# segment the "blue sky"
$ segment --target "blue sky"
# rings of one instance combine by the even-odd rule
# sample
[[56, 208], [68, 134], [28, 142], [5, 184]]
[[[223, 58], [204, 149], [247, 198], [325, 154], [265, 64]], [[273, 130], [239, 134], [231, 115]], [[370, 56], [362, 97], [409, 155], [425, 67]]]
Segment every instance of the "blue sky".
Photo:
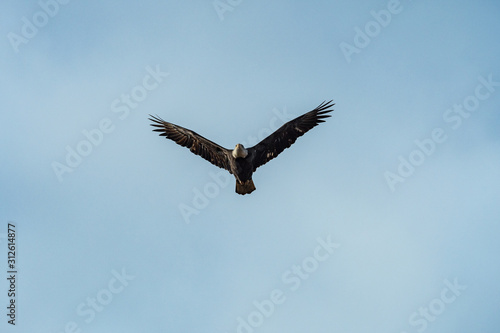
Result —
[[[1, 332], [385, 332], [498, 332], [500, 298], [498, 253], [500, 162], [500, 83], [499, 4], [495, 1], [320, 1], [292, 3], [285, 1], [119, 1], [97, 2], [43, 0], [1, 3], [1, 54], [2, 144], [0, 235], [2, 271], [7, 275], [7, 225], [16, 225], [16, 298], [8, 297], [8, 280], [1, 284]], [[157, 114], [165, 120], [190, 128], [227, 148], [261, 138], [278, 126], [332, 98], [336, 104], [331, 118], [301, 138], [274, 160], [259, 169], [253, 177], [257, 190], [246, 197], [235, 194], [233, 177], [150, 130], [148, 114]], [[16, 327], [9, 325], [6, 308], [12, 298], [16, 303]]]

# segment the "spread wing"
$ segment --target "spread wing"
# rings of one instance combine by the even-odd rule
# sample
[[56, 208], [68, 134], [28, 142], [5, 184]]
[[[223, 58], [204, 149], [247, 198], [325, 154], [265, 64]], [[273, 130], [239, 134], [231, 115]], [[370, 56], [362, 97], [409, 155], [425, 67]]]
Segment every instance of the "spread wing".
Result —
[[230, 151], [207, 139], [193, 131], [171, 123], [166, 122], [159, 117], [150, 115], [150, 119], [153, 123], [150, 125], [156, 128], [152, 131], [160, 132], [159, 136], [163, 136], [174, 141], [181, 146], [189, 148], [191, 152], [202, 157], [206, 160], [219, 167], [227, 170], [231, 172], [230, 168], [229, 157]]
[[285, 149], [289, 147], [295, 142], [297, 138], [301, 136], [320, 123], [326, 121], [322, 119], [332, 116], [330, 115], [326, 114], [334, 110], [330, 109], [335, 104], [331, 101], [327, 102], [325, 101], [313, 110], [286, 123], [266, 138], [250, 149], [255, 155], [253, 165], [255, 171], [258, 167], [263, 165], [280, 154]]

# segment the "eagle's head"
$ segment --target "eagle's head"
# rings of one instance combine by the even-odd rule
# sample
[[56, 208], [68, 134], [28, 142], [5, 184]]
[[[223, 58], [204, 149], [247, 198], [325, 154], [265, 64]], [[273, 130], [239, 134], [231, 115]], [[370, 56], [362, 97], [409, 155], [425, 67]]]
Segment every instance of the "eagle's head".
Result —
[[246, 150], [242, 144], [236, 144], [235, 148], [232, 152], [232, 156], [236, 159], [237, 158], [245, 158], [248, 154], [247, 150]]

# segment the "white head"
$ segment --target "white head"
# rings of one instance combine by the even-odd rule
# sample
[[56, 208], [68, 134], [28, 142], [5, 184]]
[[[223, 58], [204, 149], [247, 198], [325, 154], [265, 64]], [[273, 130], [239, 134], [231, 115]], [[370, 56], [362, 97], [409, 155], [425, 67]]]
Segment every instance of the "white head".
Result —
[[246, 150], [242, 144], [237, 144], [232, 152], [232, 156], [235, 158], [245, 158], [248, 154], [247, 150]]

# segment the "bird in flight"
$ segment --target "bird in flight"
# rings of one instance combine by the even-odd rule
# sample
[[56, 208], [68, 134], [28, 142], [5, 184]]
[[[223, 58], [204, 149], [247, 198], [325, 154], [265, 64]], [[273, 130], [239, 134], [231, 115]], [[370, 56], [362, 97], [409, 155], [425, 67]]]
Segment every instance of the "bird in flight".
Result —
[[193, 131], [165, 121], [159, 117], [150, 115], [149, 121], [152, 121], [153, 131], [160, 132], [159, 136], [164, 136], [182, 146], [190, 149], [190, 151], [217, 166], [227, 170], [236, 177], [236, 193], [243, 195], [251, 193], [256, 189], [252, 179], [252, 175], [258, 168], [277, 156], [285, 149], [289, 147], [301, 136], [320, 123], [326, 121], [322, 119], [332, 116], [327, 113], [334, 111], [332, 108], [335, 103], [325, 101], [313, 110], [306, 113], [286, 123], [274, 132], [254, 146], [246, 149], [242, 144], [237, 143], [234, 149], [227, 149], [207, 139]]

